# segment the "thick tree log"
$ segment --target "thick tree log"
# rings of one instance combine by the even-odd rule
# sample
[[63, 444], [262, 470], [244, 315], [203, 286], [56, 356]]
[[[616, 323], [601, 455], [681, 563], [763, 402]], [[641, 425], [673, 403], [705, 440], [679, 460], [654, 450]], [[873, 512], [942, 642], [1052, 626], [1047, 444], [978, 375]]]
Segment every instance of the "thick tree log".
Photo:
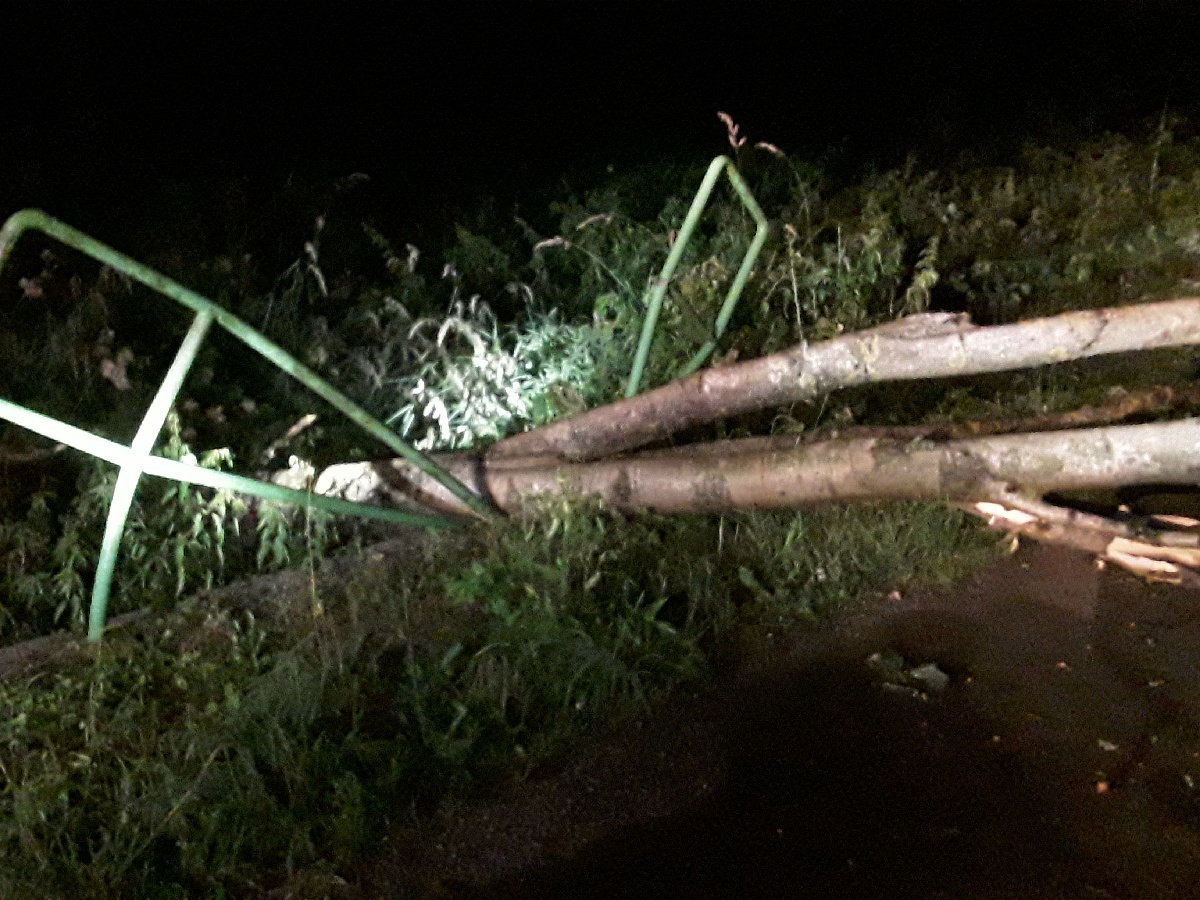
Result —
[[[1144, 484], [1200, 484], [1200, 418], [1165, 423], [986, 437], [935, 444], [925, 441], [901, 442], [872, 438], [803, 445], [795, 438], [750, 439], [656, 451], [587, 463], [563, 463], [547, 457], [493, 458], [477, 454], [447, 454], [435, 458], [469, 487], [507, 512], [518, 513], [528, 499], [546, 494], [596, 495], [613, 508], [628, 511], [648, 509], [666, 513], [709, 513], [811, 505], [823, 503], [897, 499], [972, 501], [990, 499], [999, 484], [1031, 497], [1051, 492]], [[315, 492], [366, 502], [417, 503], [450, 512], [466, 513], [460, 501], [402, 460], [336, 465], [320, 473]]]
[[489, 449], [489, 457], [551, 456], [574, 461], [592, 460], [635, 449], [689, 427], [761, 409], [812, 400], [839, 388], [877, 382], [936, 378], [1012, 370], [1115, 353], [1200, 343], [1200, 297], [1079, 312], [998, 327], [974, 327], [964, 315], [924, 314], [814, 345], [804, 344], [771, 356], [709, 369], [651, 391], [498, 442]]

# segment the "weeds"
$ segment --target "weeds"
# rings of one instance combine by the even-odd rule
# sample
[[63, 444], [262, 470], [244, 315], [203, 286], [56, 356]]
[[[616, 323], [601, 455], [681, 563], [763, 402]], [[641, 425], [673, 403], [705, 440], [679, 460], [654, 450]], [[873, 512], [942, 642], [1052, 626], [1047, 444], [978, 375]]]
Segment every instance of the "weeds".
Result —
[[[222, 885], [239, 895], [255, 895], [280, 877], [323, 860], [348, 861], [369, 847], [374, 834], [450, 794], [471, 793], [508, 771], [526, 771], [553, 757], [583, 730], [644, 706], [674, 686], [702, 679], [740, 604], [750, 621], [817, 610], [878, 584], [881, 567], [904, 559], [912, 571], [946, 555], [970, 545], [954, 515], [909, 504], [884, 517], [836, 511], [793, 516], [750, 516], [732, 525], [705, 519], [626, 518], [589, 503], [571, 505], [556, 499], [486, 534], [432, 538], [399, 559], [363, 566], [350, 582], [318, 577], [311, 587], [324, 612], [272, 620], [193, 599], [138, 633], [111, 635], [95, 664], [31, 682], [0, 685], [0, 821], [0, 892], [5, 896], [128, 896], [165, 884], [191, 896]], [[921, 525], [909, 541], [896, 540], [905, 521]], [[757, 594], [746, 604], [746, 572], [754, 571]], [[282, 608], [306, 609], [302, 594], [288, 599]], [[911, 558], [918, 542], [929, 555]]]
[[724, 522], [725, 542], [740, 559], [736, 574], [750, 601], [742, 608], [743, 619], [773, 624], [811, 621], [838, 607], [867, 596], [881, 587], [880, 574], [885, 572], [891, 588], [918, 579], [944, 586], [992, 556], [994, 543], [982, 530], [968, 526], [965, 514], [927, 503], [893, 503], [880, 508], [857, 506], [786, 514], [738, 516]]
[[[178, 482], [144, 478], [127, 520], [115, 582], [113, 613], [172, 602], [189, 592], [210, 588], [255, 571], [279, 569], [295, 558], [320, 558], [337, 540], [329, 517], [312, 509], [303, 512], [304, 529], [295, 528], [296, 511], [266, 502], [256, 506], [258, 550], [254, 552], [251, 536], [240, 533], [248, 511], [244, 501], [228, 490], [207, 490]], [[0, 583], [0, 627], [16, 639], [60, 627], [83, 628], [91, 582], [117, 473], [106, 464], [95, 462], [86, 470], [69, 511], [56, 528], [45, 493], [33, 495], [25, 519], [0, 524], [0, 557], [4, 566]], [[170, 459], [189, 459], [203, 468], [229, 468], [233, 462], [227, 449], [210, 450], [197, 458], [180, 436], [179, 418], [173, 414], [168, 419], [166, 440], [156, 452]]]
[[446, 593], [456, 604], [485, 613], [489, 628], [470, 658], [471, 681], [487, 692], [524, 742], [554, 734], [561, 718], [589, 720], [631, 700], [641, 704], [663, 686], [700, 677], [706, 666], [702, 649], [711, 635], [724, 629], [721, 599], [710, 560], [687, 551], [691, 539], [712, 531], [705, 524], [680, 525], [644, 517], [630, 523], [590, 503], [576, 509], [561, 501], [541, 508], [538, 515], [489, 535], [486, 557], [447, 580]]

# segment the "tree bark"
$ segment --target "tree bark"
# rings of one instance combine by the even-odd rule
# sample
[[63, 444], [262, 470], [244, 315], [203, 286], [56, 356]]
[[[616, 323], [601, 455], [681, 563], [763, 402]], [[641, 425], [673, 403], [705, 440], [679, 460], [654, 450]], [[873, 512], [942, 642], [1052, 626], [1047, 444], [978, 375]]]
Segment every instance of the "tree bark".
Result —
[[[1163, 423], [986, 437], [940, 443], [869, 438], [802, 444], [798, 438], [757, 438], [719, 442], [583, 463], [562, 462], [550, 457], [497, 457], [476, 453], [436, 455], [436, 461], [506, 512], [518, 513], [529, 499], [541, 495], [595, 495], [613, 508], [626, 511], [653, 510], [664, 513], [711, 513], [869, 500], [916, 499], [968, 502], [989, 499], [999, 485], [1035, 498], [1049, 492], [1145, 484], [1200, 484], [1200, 418]], [[403, 460], [336, 465], [320, 473], [315, 492], [363, 502], [388, 501], [405, 506], [415, 503], [452, 513], [467, 513], [463, 503]]]
[[1200, 343], [1200, 297], [1078, 312], [1003, 326], [973, 326], [965, 315], [923, 314], [814, 345], [804, 344], [767, 357], [712, 368], [630, 398], [495, 443], [488, 452], [489, 458], [545, 456], [574, 461], [594, 460], [641, 447], [684, 429], [731, 416], [814, 399], [842, 387], [887, 381], [926, 379], [1004, 371], [1116, 353]]

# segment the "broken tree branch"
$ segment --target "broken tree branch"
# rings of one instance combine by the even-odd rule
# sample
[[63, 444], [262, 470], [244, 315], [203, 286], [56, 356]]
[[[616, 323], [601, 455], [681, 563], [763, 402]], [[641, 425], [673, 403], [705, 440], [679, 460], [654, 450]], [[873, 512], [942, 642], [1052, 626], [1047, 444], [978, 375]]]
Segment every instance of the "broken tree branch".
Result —
[[923, 314], [814, 345], [804, 344], [767, 357], [712, 368], [645, 393], [495, 443], [488, 457], [552, 456], [571, 461], [594, 460], [640, 447], [687, 428], [727, 417], [813, 399], [848, 386], [899, 380], [926, 379], [1012, 370], [1115, 353], [1200, 343], [1200, 297], [1078, 312], [1002, 326], [979, 328], [962, 315]]
[[1200, 523], [1188, 519], [1185, 531], [1138, 531], [1121, 522], [1031, 499], [997, 486], [991, 501], [953, 505], [985, 520], [989, 527], [1014, 535], [1025, 535], [1039, 541], [1067, 546], [1093, 554], [1100, 560], [1111, 562], [1147, 580], [1200, 587]]

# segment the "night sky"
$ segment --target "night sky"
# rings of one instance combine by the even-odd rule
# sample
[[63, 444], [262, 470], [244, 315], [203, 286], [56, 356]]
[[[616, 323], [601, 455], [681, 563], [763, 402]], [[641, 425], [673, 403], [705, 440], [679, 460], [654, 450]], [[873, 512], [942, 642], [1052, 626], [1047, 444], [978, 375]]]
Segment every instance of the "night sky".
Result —
[[243, 184], [243, 205], [228, 215], [271, 214], [264, 204], [290, 183], [323, 183], [358, 171], [371, 175], [367, 205], [395, 228], [420, 229], [490, 193], [503, 205], [538, 203], [605, 170], [681, 156], [703, 159], [727, 149], [716, 111], [731, 112], [751, 139], [769, 141], [798, 156], [824, 156], [843, 167], [896, 165], [912, 150], [931, 165], [965, 151], [1002, 160], [1025, 140], [1054, 140], [1105, 127], [1126, 128], [1167, 108], [1194, 116], [1200, 103], [1200, 22], [1190, 3], [1114, 3], [860, 2], [761, 4], [636, 3], [350, 3], [184, 2], [116, 3], [11, 0], [0, 6], [0, 50], [4, 58], [0, 103], [0, 215], [33, 204], [126, 248], [163, 220], [215, 203], [231, 183]]

